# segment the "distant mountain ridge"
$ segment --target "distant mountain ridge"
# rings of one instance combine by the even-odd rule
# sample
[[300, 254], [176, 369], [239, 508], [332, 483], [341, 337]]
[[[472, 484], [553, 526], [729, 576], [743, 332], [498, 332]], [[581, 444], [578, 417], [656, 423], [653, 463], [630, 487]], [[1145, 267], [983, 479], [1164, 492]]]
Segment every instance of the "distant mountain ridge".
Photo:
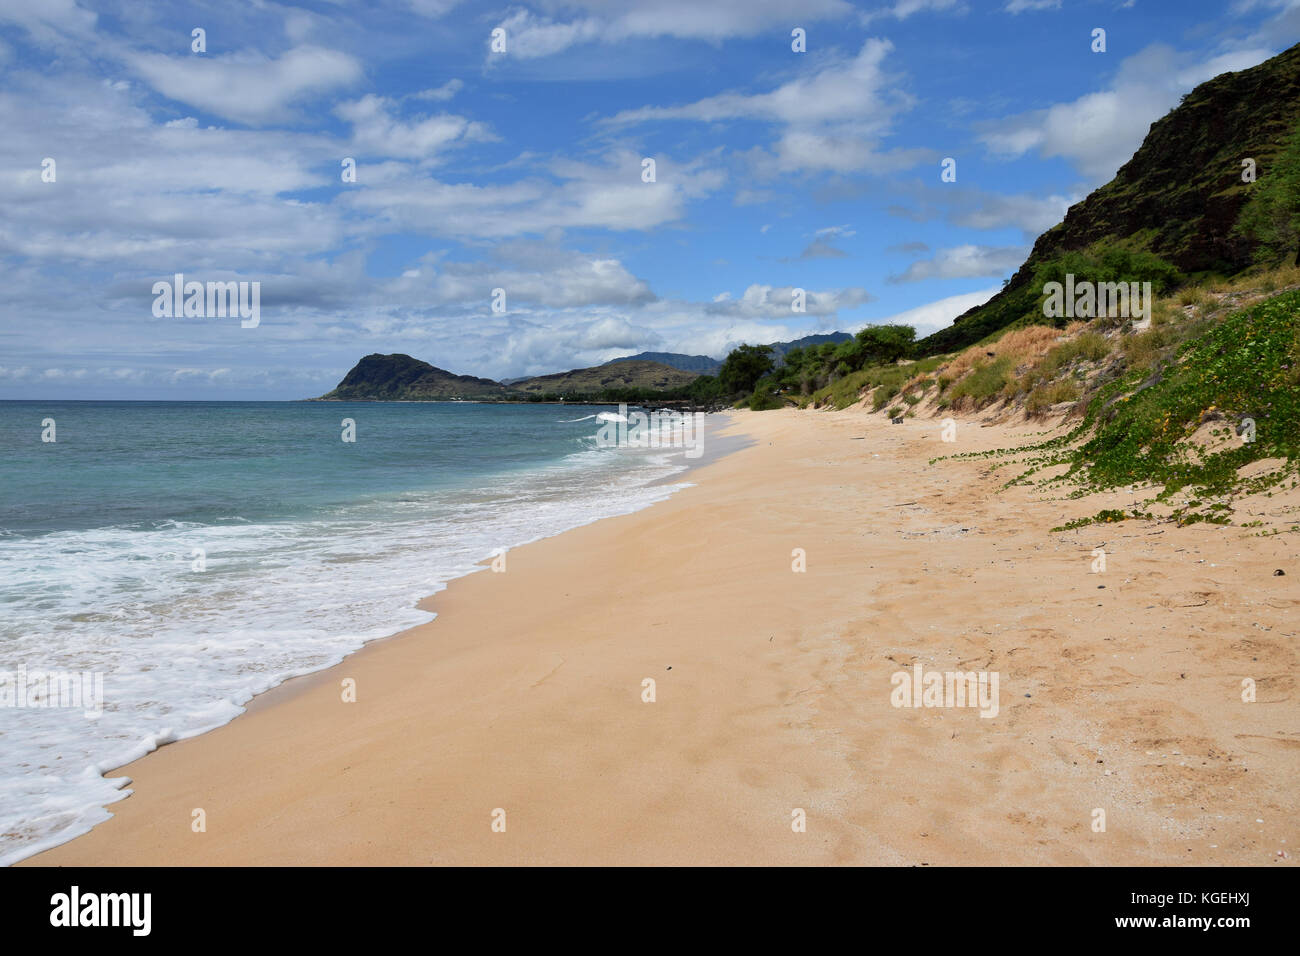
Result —
[[812, 334], [787, 342], [769, 343], [769, 347], [773, 350], [772, 357], [775, 365], [779, 367], [784, 364], [785, 355], [792, 349], [819, 345], [827, 343], [839, 343], [854, 338], [850, 333], [838, 332]]
[[316, 400], [323, 401], [408, 401], [509, 399], [512, 390], [493, 380], [455, 374], [400, 353], [386, 355], [374, 353], [362, 358], [346, 375], [336, 388]]
[[680, 353], [647, 351], [630, 356], [614, 359], [603, 364], [606, 366], [622, 362], [648, 361], [665, 365], [679, 370], [701, 374], [714, 374], [721, 367], [722, 361], [705, 355], [691, 355]]
[[[682, 370], [710, 375], [716, 374], [722, 365], [722, 360], [705, 355], [690, 355], [682, 353], [646, 351], [630, 356], [611, 360], [604, 365], [633, 361], [651, 361]], [[852, 338], [850, 333], [838, 332], [811, 334], [795, 340], [784, 342], [766, 343], [773, 351], [773, 360], [778, 365], [782, 364], [785, 355], [789, 350], [830, 342], [838, 343]], [[506, 380], [506, 384], [521, 380]]]
[[[646, 352], [596, 366], [543, 375], [497, 381], [468, 375], [458, 375], [402, 353], [383, 354], [373, 353], [362, 358], [334, 389], [313, 401], [536, 401], [541, 395], [575, 397], [621, 390], [665, 392], [683, 388], [703, 374], [715, 374], [722, 362], [705, 356], [678, 353]], [[771, 343], [774, 359], [779, 366], [785, 354], [793, 348], [851, 339], [847, 332], [813, 334], [790, 342]], [[682, 368], [683, 364], [702, 368]]]
[[345, 376], [337, 387], [314, 401], [535, 401], [540, 395], [563, 395], [569, 398], [598, 394], [609, 389], [634, 389], [648, 391], [665, 391], [685, 386], [698, 377], [697, 373], [684, 371], [659, 363], [644, 361], [632, 361], [516, 380], [509, 385], [483, 378], [452, 373], [402, 353], [384, 354], [375, 353], [362, 358]]
[[535, 377], [516, 382], [511, 387], [524, 393], [571, 394], [597, 393], [606, 389], [631, 388], [666, 390], [685, 386], [698, 377], [698, 373], [681, 370], [658, 362], [630, 359], [593, 367]]

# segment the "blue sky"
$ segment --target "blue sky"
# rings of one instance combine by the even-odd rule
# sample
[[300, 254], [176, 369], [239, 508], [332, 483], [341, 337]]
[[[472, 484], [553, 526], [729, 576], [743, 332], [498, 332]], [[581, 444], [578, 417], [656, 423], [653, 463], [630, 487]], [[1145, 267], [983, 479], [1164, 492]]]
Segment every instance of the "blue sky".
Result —
[[[495, 378], [552, 372], [650, 349], [721, 355], [735, 345], [900, 320], [927, 334], [992, 294], [1023, 260], [1034, 238], [1116, 171], [1185, 91], [1220, 72], [1251, 67], [1300, 39], [1300, 0], [908, 0], [857, 4], [839, 0], [589, 0], [511, 4], [423, 0], [353, 3], [101, 3], [0, 1], [0, 261], [0, 398], [282, 399], [322, 394], [368, 352], [405, 352], [453, 371]], [[261, 323], [253, 329], [231, 318], [155, 318], [152, 285], [178, 272], [188, 280], [261, 282]], [[791, 289], [807, 290], [806, 312], [791, 312]], [[941, 161], [956, 159], [956, 182], [941, 182]], [[357, 182], [341, 181], [343, 158], [356, 160]], [[193, 28], [206, 30], [206, 52], [191, 52]], [[492, 289], [505, 289], [507, 311], [492, 312]], [[1106, 52], [1091, 51], [1093, 29], [1106, 30]], [[806, 31], [806, 53], [791, 50], [793, 29]], [[655, 160], [655, 183], [642, 182], [643, 159]], [[505, 53], [490, 50], [493, 30], [504, 30]], [[55, 181], [42, 181], [43, 159], [55, 159]]]

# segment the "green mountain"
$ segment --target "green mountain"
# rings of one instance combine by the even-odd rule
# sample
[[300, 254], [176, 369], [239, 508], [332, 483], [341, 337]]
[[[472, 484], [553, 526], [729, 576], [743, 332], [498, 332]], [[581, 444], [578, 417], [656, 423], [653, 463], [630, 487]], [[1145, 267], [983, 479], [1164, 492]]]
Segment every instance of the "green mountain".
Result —
[[607, 365], [512, 381], [509, 385], [483, 378], [454, 374], [404, 354], [371, 354], [361, 359], [347, 374], [337, 387], [315, 401], [437, 401], [460, 400], [491, 401], [537, 401], [542, 395], [596, 396], [608, 390], [659, 392], [682, 388], [698, 377], [697, 373], [684, 371], [654, 362], [629, 360]]
[[683, 387], [698, 377], [698, 373], [685, 371], [658, 362], [630, 359], [599, 366], [531, 378], [516, 382], [512, 385], [512, 389], [531, 394], [594, 394], [609, 389], [646, 389], [660, 391]]
[[644, 361], [662, 364], [684, 371], [700, 374], [714, 374], [722, 364], [720, 360], [704, 355], [690, 355], [682, 353], [660, 352], [642, 352], [635, 355], [612, 360], [603, 364], [610, 365], [621, 362]]
[[[667, 365], [680, 370], [706, 375], [715, 375], [722, 366], [722, 360], [703, 355], [689, 355], [682, 353], [660, 352], [642, 352], [632, 356], [612, 360], [604, 365], [611, 365], [618, 362], [647, 361]], [[827, 343], [837, 343], [849, 340], [853, 336], [844, 332], [810, 334], [794, 341], [768, 343], [774, 363], [779, 366], [783, 363], [785, 354], [792, 349]], [[505, 384], [512, 385], [525, 379], [504, 380]]]
[[460, 399], [474, 400], [519, 398], [509, 388], [493, 380], [454, 374], [404, 354], [381, 355], [376, 353], [364, 357], [347, 374], [335, 389], [318, 399], [322, 401], [428, 401]]
[[[1212, 273], [1230, 277], [1245, 270], [1271, 249], [1267, 240], [1241, 227], [1252, 193], [1267, 185], [1269, 174], [1295, 168], [1283, 159], [1300, 123], [1300, 44], [1255, 67], [1210, 79], [1184, 97], [1180, 105], [1153, 124], [1140, 148], [1112, 180], [1069, 209], [1063, 221], [1037, 238], [1028, 259], [995, 297], [955, 318], [953, 325], [918, 342], [919, 355], [930, 355], [964, 348], [1006, 327], [1031, 317], [1042, 322], [1041, 292], [1043, 277], [1066, 271], [1096, 281], [1152, 279], [1156, 285], [1175, 283], [1175, 271], [1187, 276]], [[1242, 182], [1245, 159], [1254, 159], [1256, 182]]]

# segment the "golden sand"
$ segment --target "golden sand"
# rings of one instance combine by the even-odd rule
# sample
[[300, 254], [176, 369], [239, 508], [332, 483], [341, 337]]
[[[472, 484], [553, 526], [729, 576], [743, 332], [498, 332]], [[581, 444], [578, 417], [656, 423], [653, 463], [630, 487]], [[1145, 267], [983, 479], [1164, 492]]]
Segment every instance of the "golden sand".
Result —
[[[941, 444], [938, 423], [913, 419], [895, 427], [876, 415], [787, 411], [737, 414], [733, 420], [756, 444], [692, 472], [694, 485], [661, 504], [510, 551], [505, 573], [481, 572], [454, 582], [430, 603], [438, 618], [257, 698], [244, 716], [209, 734], [166, 747], [122, 769], [134, 790], [95, 831], [29, 860], [29, 864], [1292, 864], [1299, 834], [1300, 718], [1295, 697], [1300, 579], [1292, 533], [1263, 539], [1244, 529], [1132, 522], [1052, 534], [1049, 529], [1120, 499], [1051, 500], [1035, 489], [997, 490], [1008, 475], [983, 460], [926, 462], [938, 454], [1006, 446], [1029, 431], [961, 423], [957, 446]], [[976, 707], [893, 707], [891, 675], [921, 669], [998, 674], [998, 715], [984, 718]], [[1242, 702], [1242, 679], [1255, 680], [1257, 700]], [[1107, 551], [1106, 571], [1092, 572], [1094, 548]], [[205, 811], [206, 833], [192, 831], [193, 809]], [[341, 699], [347, 678], [356, 681], [356, 703]]]

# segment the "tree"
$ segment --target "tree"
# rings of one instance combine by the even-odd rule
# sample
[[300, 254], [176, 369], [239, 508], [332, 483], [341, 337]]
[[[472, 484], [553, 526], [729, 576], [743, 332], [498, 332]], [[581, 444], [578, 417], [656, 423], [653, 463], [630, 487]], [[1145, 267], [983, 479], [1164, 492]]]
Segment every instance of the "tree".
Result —
[[856, 334], [857, 352], [861, 359], [862, 365], [873, 364], [890, 364], [911, 356], [915, 342], [915, 328], [903, 325], [880, 325], [866, 327]]
[[730, 353], [724, 361], [718, 373], [717, 378], [725, 393], [731, 395], [751, 393], [759, 379], [766, 375], [773, 369], [772, 350], [770, 346], [741, 345]]
[[686, 391], [689, 398], [697, 403], [703, 404], [720, 399], [723, 395], [723, 389], [718, 379], [714, 376], [702, 375], [692, 381], [687, 387]]

